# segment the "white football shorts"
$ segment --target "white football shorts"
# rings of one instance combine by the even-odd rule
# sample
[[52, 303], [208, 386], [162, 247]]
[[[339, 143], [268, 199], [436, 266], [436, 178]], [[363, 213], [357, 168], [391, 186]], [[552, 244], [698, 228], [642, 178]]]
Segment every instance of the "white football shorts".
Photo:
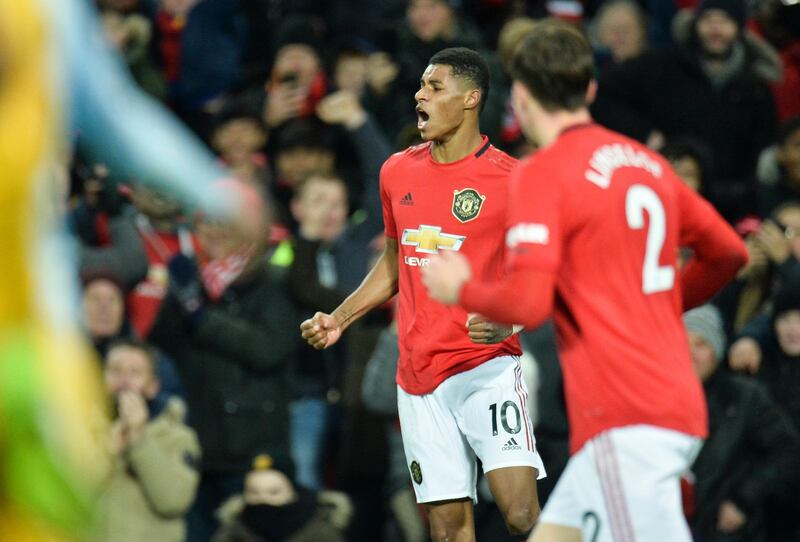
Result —
[[537, 469], [539, 478], [545, 477], [546, 473], [536, 447], [531, 423], [528, 414], [528, 392], [523, 378], [520, 360], [517, 356], [502, 356], [486, 362], [473, 369], [449, 377], [431, 393], [423, 395], [409, 395], [398, 386], [398, 404], [404, 449], [417, 500], [420, 504], [468, 497], [477, 502], [476, 486], [477, 474], [476, 456], [481, 460], [484, 472], [504, 467], [529, 466]]
[[702, 443], [701, 439], [682, 433], [649, 425], [633, 425], [608, 430], [591, 439], [570, 459], [563, 473], [540, 515], [539, 524], [564, 525], [582, 530], [582, 540], [589, 542], [691, 542], [692, 538], [683, 511], [680, 490], [680, 476], [687, 472], [699, 452]]

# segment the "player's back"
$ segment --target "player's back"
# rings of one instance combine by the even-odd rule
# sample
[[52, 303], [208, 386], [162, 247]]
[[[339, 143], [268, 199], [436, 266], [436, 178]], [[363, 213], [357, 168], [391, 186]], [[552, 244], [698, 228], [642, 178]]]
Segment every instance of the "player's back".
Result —
[[559, 195], [561, 252], [558, 270], [555, 312], [573, 433], [573, 449], [598, 432], [616, 426], [647, 423], [698, 435], [705, 435], [705, 409], [701, 388], [693, 371], [682, 321], [677, 259], [681, 225], [680, 182], [662, 157], [634, 141], [593, 124], [572, 128], [536, 157], [539, 175], [551, 172], [550, 180]]

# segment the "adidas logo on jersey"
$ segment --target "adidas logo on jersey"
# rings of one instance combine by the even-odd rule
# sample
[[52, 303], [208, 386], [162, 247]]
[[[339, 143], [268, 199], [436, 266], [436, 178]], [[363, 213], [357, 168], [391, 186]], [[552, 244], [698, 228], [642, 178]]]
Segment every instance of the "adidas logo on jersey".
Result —
[[514, 438], [512, 438], [502, 447], [501, 451], [506, 451], [519, 450], [523, 449], [521, 447]]
[[412, 206], [415, 204], [414, 203], [411, 191], [406, 194], [400, 200], [400, 205], [407, 205]]

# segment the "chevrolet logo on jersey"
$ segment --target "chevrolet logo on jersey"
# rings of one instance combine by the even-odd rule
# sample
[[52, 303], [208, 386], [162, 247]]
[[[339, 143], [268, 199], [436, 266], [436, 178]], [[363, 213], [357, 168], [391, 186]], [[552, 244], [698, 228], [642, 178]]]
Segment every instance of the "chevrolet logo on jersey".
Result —
[[416, 252], [431, 254], [438, 254], [440, 250], [446, 250], [459, 251], [466, 237], [466, 236], [448, 234], [441, 231], [441, 227], [425, 225], [421, 225], [418, 229], [405, 229], [402, 236], [401, 244], [416, 247]]

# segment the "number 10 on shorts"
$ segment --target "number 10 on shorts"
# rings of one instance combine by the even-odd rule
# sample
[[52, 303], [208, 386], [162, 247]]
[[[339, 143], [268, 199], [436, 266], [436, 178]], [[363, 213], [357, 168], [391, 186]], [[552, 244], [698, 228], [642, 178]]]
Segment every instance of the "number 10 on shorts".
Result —
[[[516, 434], [520, 432], [522, 425], [522, 420], [519, 408], [513, 401], [507, 400], [500, 406], [500, 421], [503, 428], [508, 434]], [[497, 403], [493, 403], [488, 407], [491, 414], [492, 436], [498, 435], [498, 408]], [[508, 415], [509, 409], [513, 409], [513, 416], [515, 423], [513, 427], [509, 424]]]

